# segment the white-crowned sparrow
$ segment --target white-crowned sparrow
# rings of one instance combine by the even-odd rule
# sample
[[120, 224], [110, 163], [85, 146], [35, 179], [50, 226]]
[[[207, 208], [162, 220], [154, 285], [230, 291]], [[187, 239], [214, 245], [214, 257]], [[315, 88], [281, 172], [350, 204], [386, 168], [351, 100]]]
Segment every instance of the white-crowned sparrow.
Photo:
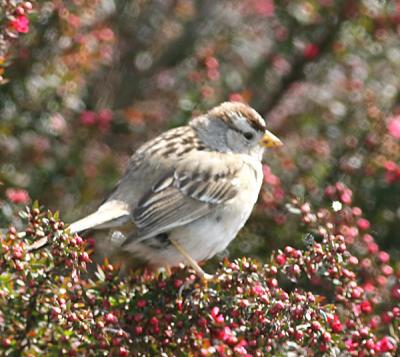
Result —
[[265, 121], [256, 111], [243, 103], [235, 102], [226, 102], [210, 110], [207, 114], [193, 118], [187, 125], [170, 130], [143, 145], [132, 156], [125, 174], [107, 200], [99, 207], [97, 211], [69, 226], [72, 233], [90, 229], [117, 229], [131, 222], [134, 227], [122, 244], [121, 249], [146, 260], [151, 266], [175, 266], [181, 263], [189, 263], [201, 276], [207, 276], [196, 262], [208, 259], [226, 248], [246, 222], [258, 197], [263, 177], [261, 161], [264, 148], [282, 145], [281, 141], [266, 129]]

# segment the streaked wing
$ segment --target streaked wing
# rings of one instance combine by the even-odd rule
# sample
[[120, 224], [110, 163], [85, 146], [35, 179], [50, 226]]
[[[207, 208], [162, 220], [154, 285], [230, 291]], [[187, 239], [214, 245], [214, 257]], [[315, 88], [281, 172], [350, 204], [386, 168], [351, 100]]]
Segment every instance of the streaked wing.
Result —
[[143, 200], [140, 206], [133, 212], [133, 218], [139, 230], [138, 237], [142, 239], [156, 235], [178, 226], [184, 225], [205, 215], [210, 211], [210, 207], [206, 204], [186, 196], [174, 187], [171, 187], [160, 192], [148, 197], [149, 202]]
[[143, 239], [185, 224], [200, 218], [213, 210], [215, 206], [234, 198], [238, 192], [238, 188], [235, 184], [235, 179], [241, 166], [240, 162], [232, 158], [232, 164], [227, 164], [228, 159], [220, 154], [211, 155], [208, 151], [206, 161], [201, 157], [204, 153], [198, 153], [195, 158], [191, 157], [181, 163], [172, 171], [160, 179], [158, 183], [146, 194], [141, 198], [133, 212], [133, 218], [139, 230], [138, 238]]

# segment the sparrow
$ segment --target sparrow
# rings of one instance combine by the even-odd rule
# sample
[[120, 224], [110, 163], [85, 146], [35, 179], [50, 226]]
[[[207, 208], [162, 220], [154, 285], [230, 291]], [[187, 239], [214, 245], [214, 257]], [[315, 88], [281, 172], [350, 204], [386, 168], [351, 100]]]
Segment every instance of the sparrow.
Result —
[[262, 160], [264, 149], [283, 145], [281, 140], [266, 129], [266, 123], [262, 116], [249, 106], [240, 102], [225, 102], [209, 110], [206, 114], [192, 118], [187, 125], [169, 130], [144, 144], [130, 158], [126, 172], [113, 191], [95, 212], [71, 224], [69, 228], [71, 233], [77, 233], [91, 229], [109, 229], [117, 231], [128, 225], [130, 228], [119, 248], [123, 252], [146, 261], [152, 267], [164, 267], [168, 268], [182, 264], [189, 264], [202, 278], [210, 278], [198, 264], [224, 250], [235, 237], [248, 219], [259, 195], [263, 179]]

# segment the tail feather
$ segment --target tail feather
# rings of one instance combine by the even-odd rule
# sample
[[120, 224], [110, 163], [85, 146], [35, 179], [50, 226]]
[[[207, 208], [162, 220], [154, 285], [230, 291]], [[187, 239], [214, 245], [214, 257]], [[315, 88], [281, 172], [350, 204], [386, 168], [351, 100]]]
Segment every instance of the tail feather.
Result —
[[69, 227], [71, 233], [78, 233], [82, 231], [90, 229], [94, 229], [109, 228], [118, 226], [128, 221], [130, 216], [129, 211], [124, 207], [118, 207], [118, 205], [113, 204], [110, 202], [102, 206], [95, 212], [73, 223]]

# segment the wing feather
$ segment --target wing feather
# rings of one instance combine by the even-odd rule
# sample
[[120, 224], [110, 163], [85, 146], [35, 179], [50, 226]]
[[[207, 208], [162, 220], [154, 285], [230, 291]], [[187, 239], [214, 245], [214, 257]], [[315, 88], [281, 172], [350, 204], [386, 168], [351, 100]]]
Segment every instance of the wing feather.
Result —
[[183, 162], [172, 171], [160, 179], [139, 201], [132, 214], [134, 221], [138, 228], [138, 235], [136, 239], [142, 240], [198, 219], [212, 211], [218, 205], [235, 197], [239, 189], [232, 183], [242, 165], [236, 164], [233, 170], [228, 170], [225, 160], [216, 156], [209, 162], [202, 160], [192, 160]]

